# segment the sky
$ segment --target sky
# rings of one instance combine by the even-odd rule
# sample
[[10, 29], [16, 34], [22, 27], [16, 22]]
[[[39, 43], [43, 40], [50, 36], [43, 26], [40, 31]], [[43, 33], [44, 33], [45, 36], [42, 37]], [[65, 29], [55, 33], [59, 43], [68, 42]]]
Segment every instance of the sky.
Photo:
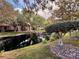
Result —
[[[14, 3], [13, 0], [5, 0], [8, 2], [11, 4], [12, 4], [13, 8], [21, 8], [25, 7], [25, 5], [23, 1], [24, 0], [19, 0], [19, 3], [17, 4]], [[30, 3], [33, 3], [34, 1], [35, 0], [30, 0]]]
[[[24, 7], [25, 7], [25, 5], [23, 1], [24, 0], [19, 0], [19, 3], [17, 4], [13, 2], [15, 1], [11, 0], [6, 0], [7, 2], [11, 4], [14, 10], [19, 12], [20, 14], [24, 13], [22, 12]], [[34, 1], [35, 0], [30, 0], [30, 4], [32, 4]]]
[[[19, 1], [18, 5], [13, 2], [13, 0], [5, 0], [8, 2], [11, 4], [12, 4], [12, 5], [14, 9], [14, 10], [18, 10], [20, 14], [21, 13], [22, 15], [22, 10], [24, 6], [25, 8], [25, 5], [23, 1], [24, 0], [19, 0]], [[39, 10], [37, 13], [39, 13], [37, 14], [45, 18], [46, 19], [48, 19], [51, 15], [51, 11], [50, 13], [48, 9], [45, 9], [44, 11], [40, 9]], [[53, 10], [57, 9], [59, 7], [54, 4], [56, 3], [51, 4], [50, 2], [48, 5], [48, 6], [51, 5], [53, 6]], [[30, 0], [30, 4], [34, 2], [34, 0]]]

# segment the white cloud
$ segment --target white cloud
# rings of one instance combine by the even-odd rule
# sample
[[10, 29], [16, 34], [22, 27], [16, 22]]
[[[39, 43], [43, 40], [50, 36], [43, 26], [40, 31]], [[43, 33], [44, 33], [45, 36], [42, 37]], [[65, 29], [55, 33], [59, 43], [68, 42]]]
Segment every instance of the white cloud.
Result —
[[23, 9], [21, 8], [14, 8], [14, 11], [18, 11], [21, 15], [23, 12], [22, 13]]
[[47, 19], [51, 16], [52, 16], [48, 9], [47, 9], [44, 10], [40, 9], [37, 14], [45, 18], [46, 19]]
[[46, 19], [47, 19], [52, 16], [52, 14], [54, 10], [58, 10], [59, 9], [58, 5], [54, 4], [56, 3], [54, 1], [53, 3], [49, 1], [49, 3], [45, 6], [49, 7], [52, 6], [52, 10], [44, 9], [46, 10], [39, 9], [38, 13], [37, 14], [45, 18]]
[[58, 5], [54, 4], [56, 3], [54, 1], [52, 5], [53, 6], [53, 10], [58, 10], [59, 9]]

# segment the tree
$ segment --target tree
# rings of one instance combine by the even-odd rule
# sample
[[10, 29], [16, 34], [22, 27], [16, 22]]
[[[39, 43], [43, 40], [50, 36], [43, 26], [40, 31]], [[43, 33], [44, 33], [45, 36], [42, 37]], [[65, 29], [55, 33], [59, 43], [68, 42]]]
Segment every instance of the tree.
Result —
[[55, 11], [56, 16], [55, 14], [55, 16], [59, 18], [61, 18], [61, 20], [74, 20], [74, 18], [77, 18], [77, 14], [75, 13], [78, 13], [79, 9], [78, 11], [78, 6], [76, 5], [78, 5], [77, 1], [71, 1], [73, 0], [70, 1], [62, 0], [58, 2], [58, 7], [59, 5], [60, 9]]
[[0, 0], [0, 4], [1, 2], [0, 7], [1, 5], [0, 12], [0, 23], [10, 23], [10, 21], [16, 19], [18, 14], [17, 12], [13, 11], [13, 9], [10, 4], [9, 4], [5, 1], [4, 0]]

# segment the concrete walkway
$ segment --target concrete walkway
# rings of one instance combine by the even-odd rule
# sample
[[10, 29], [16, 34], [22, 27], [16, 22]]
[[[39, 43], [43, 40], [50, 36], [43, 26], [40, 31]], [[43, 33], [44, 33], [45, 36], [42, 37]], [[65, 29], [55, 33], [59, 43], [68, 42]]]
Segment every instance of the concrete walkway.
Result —
[[62, 46], [56, 45], [53, 47], [54, 46], [50, 46], [50, 48], [51, 52], [55, 54], [61, 58], [62, 59], [79, 59], [79, 47], [76, 47], [70, 44], [65, 44]]

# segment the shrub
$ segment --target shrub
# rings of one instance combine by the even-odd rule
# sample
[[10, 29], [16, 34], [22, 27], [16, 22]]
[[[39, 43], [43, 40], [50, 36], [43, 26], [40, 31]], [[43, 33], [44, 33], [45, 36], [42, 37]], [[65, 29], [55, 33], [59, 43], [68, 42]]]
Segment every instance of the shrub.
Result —
[[38, 39], [36, 33], [33, 33], [31, 39], [33, 41], [33, 45], [34, 44], [38, 43]]
[[47, 40], [45, 40], [41, 43], [46, 44], [47, 44]]
[[67, 22], [54, 24], [46, 27], [45, 29], [47, 33], [51, 34], [53, 32], [57, 32], [55, 33], [61, 32], [65, 33], [71, 31], [71, 30], [75, 30], [79, 29], [79, 21], [75, 21], [73, 22]]
[[56, 33], [52, 33], [50, 36], [50, 40], [51, 42], [57, 39], [58, 39], [58, 35]]

